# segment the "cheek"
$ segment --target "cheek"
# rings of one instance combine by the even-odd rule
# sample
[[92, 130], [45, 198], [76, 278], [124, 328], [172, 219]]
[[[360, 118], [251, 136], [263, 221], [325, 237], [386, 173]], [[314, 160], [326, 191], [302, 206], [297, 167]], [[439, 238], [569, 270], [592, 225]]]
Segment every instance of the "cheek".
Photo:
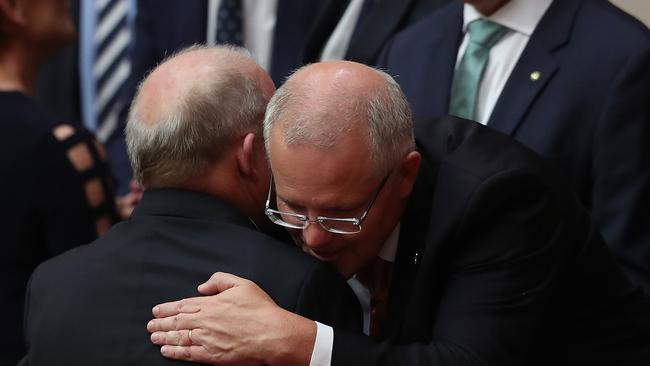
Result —
[[292, 238], [295, 244], [300, 248], [306, 251], [306, 246], [305, 248], [304, 242], [302, 238], [302, 230], [292, 229], [287, 228], [287, 230]]

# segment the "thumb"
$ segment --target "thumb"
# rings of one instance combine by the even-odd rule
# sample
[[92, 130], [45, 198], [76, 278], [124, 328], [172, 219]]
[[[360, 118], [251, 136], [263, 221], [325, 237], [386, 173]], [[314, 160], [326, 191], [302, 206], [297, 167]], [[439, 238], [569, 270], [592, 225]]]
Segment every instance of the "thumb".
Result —
[[209, 280], [202, 284], [198, 286], [198, 290], [201, 294], [206, 295], [214, 295], [232, 288], [244, 285], [246, 283], [250, 281], [228, 273], [220, 272], [216, 272], [211, 276]]

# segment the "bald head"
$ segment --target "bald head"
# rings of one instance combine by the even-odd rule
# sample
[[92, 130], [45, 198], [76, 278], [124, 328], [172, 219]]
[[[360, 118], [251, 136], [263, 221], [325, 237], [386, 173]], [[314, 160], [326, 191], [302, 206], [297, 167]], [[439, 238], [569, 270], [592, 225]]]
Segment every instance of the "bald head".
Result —
[[305, 66], [292, 75], [276, 93], [269, 104], [265, 119], [264, 130], [267, 154], [272, 154], [270, 140], [272, 134], [287, 146], [309, 146], [319, 149], [334, 149], [341, 140], [352, 132], [360, 134], [360, 151], [366, 150], [375, 165], [378, 175], [382, 175], [391, 168], [409, 151], [414, 149], [413, 136], [410, 109], [401, 90], [393, 78], [381, 71], [358, 63], [346, 61], [330, 61]]
[[270, 98], [274, 90], [272, 82], [266, 74], [250, 57], [244, 50], [236, 48], [193, 46], [170, 57], [164, 61], [150, 73], [141, 85], [136, 101], [136, 109], [139, 118], [143, 123], [153, 124], [178, 111], [187, 99], [198, 94], [209, 94], [216, 84], [227, 83], [227, 78], [234, 73], [248, 76], [252, 78], [256, 77], [267, 98]]
[[139, 88], [130, 110], [126, 131], [129, 154], [136, 178], [147, 187], [171, 187], [186, 186], [185, 181], [197, 178], [229, 148], [234, 139], [247, 132], [260, 132], [265, 107], [275, 88], [269, 77], [250, 57], [244, 50], [224, 46], [215, 47], [193, 46], [165, 60], [148, 75]]

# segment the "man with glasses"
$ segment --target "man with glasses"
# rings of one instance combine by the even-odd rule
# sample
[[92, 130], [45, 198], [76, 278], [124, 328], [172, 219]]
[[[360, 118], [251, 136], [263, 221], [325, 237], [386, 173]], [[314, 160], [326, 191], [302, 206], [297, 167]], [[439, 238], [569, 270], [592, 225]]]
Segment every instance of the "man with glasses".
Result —
[[[353, 277], [365, 286], [358, 293], [367, 299], [368, 336], [333, 327], [312, 327], [309, 319], [294, 316], [260, 297], [242, 297], [238, 292], [259, 292], [253, 283], [219, 272], [199, 288], [203, 294], [219, 294], [158, 305], [148, 328], [165, 357], [224, 365], [254, 364], [307, 365], [302, 360], [312, 357], [310, 365], [532, 365], [597, 364], [638, 365], [649, 359], [650, 320], [648, 303], [626, 279], [574, 195], [537, 155], [505, 135], [469, 121], [449, 117], [415, 124], [416, 147], [409, 107], [395, 81], [384, 73], [356, 63], [339, 61], [314, 64], [298, 70], [276, 93], [266, 109], [264, 138], [274, 180], [268, 195], [266, 213], [275, 223], [288, 228], [295, 241], [313, 256], [336, 267], [345, 278]], [[172, 336], [186, 329], [199, 329], [203, 338], [188, 348]], [[313, 347], [300, 347], [296, 340], [316, 339]]]

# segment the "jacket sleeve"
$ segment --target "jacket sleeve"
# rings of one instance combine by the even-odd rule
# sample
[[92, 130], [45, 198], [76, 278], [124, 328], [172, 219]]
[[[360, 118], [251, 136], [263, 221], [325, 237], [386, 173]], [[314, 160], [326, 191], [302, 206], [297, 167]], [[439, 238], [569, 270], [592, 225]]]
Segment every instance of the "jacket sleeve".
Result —
[[333, 327], [355, 332], [362, 333], [363, 319], [358, 300], [349, 286], [334, 270], [324, 265], [317, 265], [303, 281], [298, 298], [295, 312], [305, 317]]
[[102, 158], [92, 134], [81, 127], [76, 126], [70, 136], [61, 140], [52, 133], [45, 135], [37, 153], [39, 191], [35, 193], [39, 201], [39, 219], [48, 257], [60, 254], [73, 247], [89, 243], [94, 240], [117, 220], [110, 170], [106, 161]]

